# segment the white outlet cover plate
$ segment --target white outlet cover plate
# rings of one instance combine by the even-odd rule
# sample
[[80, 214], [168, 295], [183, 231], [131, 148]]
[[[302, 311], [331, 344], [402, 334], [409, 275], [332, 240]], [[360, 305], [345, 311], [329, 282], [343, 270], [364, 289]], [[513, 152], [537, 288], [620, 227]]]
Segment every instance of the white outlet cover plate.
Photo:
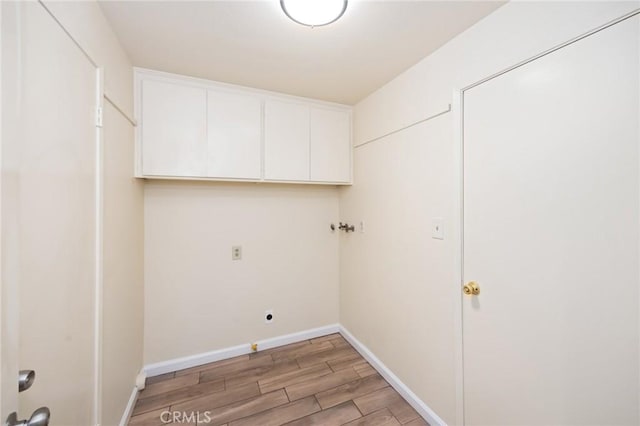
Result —
[[435, 239], [443, 240], [444, 238], [444, 226], [443, 219], [440, 217], [435, 217], [433, 218], [432, 219], [432, 238]]
[[241, 260], [242, 258], [242, 247], [240, 246], [232, 246], [232, 260]]

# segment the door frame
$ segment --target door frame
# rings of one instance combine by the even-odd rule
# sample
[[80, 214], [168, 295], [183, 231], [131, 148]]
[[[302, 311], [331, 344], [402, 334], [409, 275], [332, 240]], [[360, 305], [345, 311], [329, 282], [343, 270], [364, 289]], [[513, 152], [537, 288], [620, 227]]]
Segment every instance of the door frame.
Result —
[[[640, 7], [604, 24], [579, 35], [531, 57], [460, 88], [454, 88], [452, 95], [453, 148], [453, 182], [456, 193], [453, 205], [452, 232], [454, 251], [454, 285], [461, 290], [464, 283], [464, 141], [464, 96], [466, 91], [557, 51], [615, 25], [640, 14]], [[459, 291], [454, 298], [454, 313], [455, 389], [456, 399], [455, 404], [456, 424], [465, 425], [464, 400], [464, 355], [463, 324], [463, 293]]]
[[99, 426], [102, 422], [102, 389], [103, 353], [103, 301], [104, 287], [103, 282], [104, 258], [103, 254], [104, 240], [104, 213], [103, 209], [104, 203], [104, 141], [103, 122], [104, 100], [104, 68], [94, 64], [96, 73], [95, 114], [95, 153], [94, 198], [95, 206], [94, 229], [95, 233], [94, 238], [95, 249], [94, 254], [94, 325], [93, 348], [94, 352], [93, 415], [94, 424]]
[[[0, 167], [2, 163], [2, 148], [3, 144], [2, 127], [2, 113], [3, 109], [1, 99], [2, 99], [3, 49], [0, 47]], [[2, 342], [3, 324], [3, 288], [1, 280], [2, 266], [0, 261], [0, 343]], [[4, 412], [9, 409], [4, 406], [4, 398], [5, 398], [3, 386], [0, 386], [0, 417], [4, 416]], [[0, 169], [0, 235], [2, 235], [2, 174]], [[3, 377], [3, 372], [0, 367], [0, 383], [6, 383], [7, 378]], [[4, 365], [3, 360], [3, 354], [0, 350], [0, 366]], [[3, 8], [0, 4], [0, 24], [2, 21], [2, 12]], [[0, 46], [2, 45], [2, 31], [0, 31]], [[0, 243], [0, 259], [2, 254], [2, 249]]]

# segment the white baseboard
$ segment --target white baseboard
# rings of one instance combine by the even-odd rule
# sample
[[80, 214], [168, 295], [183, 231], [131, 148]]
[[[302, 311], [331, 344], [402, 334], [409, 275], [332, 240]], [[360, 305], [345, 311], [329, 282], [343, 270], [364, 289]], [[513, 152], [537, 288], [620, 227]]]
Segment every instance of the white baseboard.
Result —
[[358, 340], [344, 327], [340, 325], [340, 333], [380, 374], [430, 425], [446, 426], [446, 422], [442, 419], [416, 395], [388, 368], [364, 345]]
[[138, 388], [134, 387], [122, 417], [119, 426], [126, 426], [129, 422], [137, 399], [138, 393]]
[[[230, 358], [251, 353], [251, 343], [245, 344], [194, 355], [151, 364], [145, 366], [144, 371], [148, 377], [151, 377], [183, 369], [197, 366]], [[262, 350], [285, 345], [326, 335], [339, 332], [341, 327], [337, 324], [326, 326], [254, 342], [258, 344], [258, 349]]]

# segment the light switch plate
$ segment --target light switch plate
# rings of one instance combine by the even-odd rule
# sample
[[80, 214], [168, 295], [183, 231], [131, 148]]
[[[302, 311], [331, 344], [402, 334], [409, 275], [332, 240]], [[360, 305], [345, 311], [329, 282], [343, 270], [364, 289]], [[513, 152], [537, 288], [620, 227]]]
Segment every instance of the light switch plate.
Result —
[[444, 238], [444, 226], [443, 219], [440, 217], [435, 217], [433, 218], [432, 219], [432, 238], [435, 239], [443, 240]]

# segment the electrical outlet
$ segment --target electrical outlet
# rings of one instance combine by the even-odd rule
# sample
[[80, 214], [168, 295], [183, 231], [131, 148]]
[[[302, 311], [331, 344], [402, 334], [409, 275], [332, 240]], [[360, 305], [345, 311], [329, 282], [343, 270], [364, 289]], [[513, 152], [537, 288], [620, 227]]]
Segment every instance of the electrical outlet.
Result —
[[240, 246], [232, 246], [232, 260], [241, 260], [242, 258], [242, 247]]
[[265, 323], [268, 324], [272, 323], [274, 319], [273, 310], [269, 309], [271, 310], [266, 310], [265, 313], [264, 320], [265, 318]]

